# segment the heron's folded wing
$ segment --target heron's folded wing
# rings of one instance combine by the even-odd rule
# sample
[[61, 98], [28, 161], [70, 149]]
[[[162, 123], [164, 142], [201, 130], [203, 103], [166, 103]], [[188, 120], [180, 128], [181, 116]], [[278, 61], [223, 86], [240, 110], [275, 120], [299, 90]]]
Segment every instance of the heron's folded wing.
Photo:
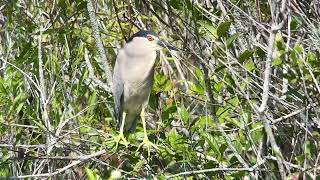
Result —
[[123, 110], [123, 83], [117, 83], [113, 84], [114, 86], [114, 91], [113, 91], [115, 107], [114, 109], [115, 117], [119, 124], [121, 123]]
[[117, 121], [118, 126], [120, 125], [122, 120], [123, 114], [123, 108], [124, 90], [124, 85], [121, 74], [121, 65], [123, 60], [122, 51], [120, 50], [118, 54], [114, 69], [113, 80], [112, 86], [112, 90], [114, 98], [115, 107], [114, 108], [114, 115]]

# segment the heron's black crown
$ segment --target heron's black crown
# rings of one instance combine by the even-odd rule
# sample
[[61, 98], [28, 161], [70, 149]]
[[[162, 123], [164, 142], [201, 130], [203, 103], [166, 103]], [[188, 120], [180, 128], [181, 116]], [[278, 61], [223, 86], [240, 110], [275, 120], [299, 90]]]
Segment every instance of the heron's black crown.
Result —
[[133, 41], [131, 40], [135, 37], [146, 37], [148, 35], [152, 35], [157, 37], [158, 36], [155, 32], [151, 31], [141, 30], [140, 31], [136, 33], [129, 38], [127, 42]]

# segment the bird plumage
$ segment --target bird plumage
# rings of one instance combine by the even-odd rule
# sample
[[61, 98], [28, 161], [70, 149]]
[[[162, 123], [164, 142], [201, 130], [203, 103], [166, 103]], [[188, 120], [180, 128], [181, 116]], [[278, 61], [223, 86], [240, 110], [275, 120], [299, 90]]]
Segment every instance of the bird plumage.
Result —
[[[135, 36], [136, 37], [129, 41], [123, 48], [119, 50], [116, 61], [114, 69], [113, 82], [113, 86], [112, 90], [114, 95], [115, 107], [115, 116], [119, 125], [123, 119], [122, 114], [124, 111], [126, 114], [125, 118], [124, 131], [129, 131], [134, 132], [136, 126], [137, 120], [143, 107], [147, 106], [148, 101], [149, 97], [152, 87], [154, 71], [154, 67], [156, 60], [157, 54], [154, 48], [150, 47], [146, 42], [143, 42], [147, 40], [143, 37]], [[137, 47], [136, 44], [141, 44]]]
[[[140, 31], [133, 35], [125, 45], [118, 53], [114, 69], [112, 90], [114, 95], [115, 107], [115, 116], [118, 121], [120, 131], [118, 136], [115, 136], [115, 141], [116, 149], [121, 141], [126, 146], [129, 144], [124, 135], [124, 131], [129, 131], [134, 132], [136, 128], [137, 120], [140, 114], [144, 133], [144, 137], [138, 148], [145, 147], [148, 149], [148, 156], [150, 156], [150, 148], [159, 149], [156, 145], [149, 140], [147, 133], [145, 111], [147, 105], [153, 82], [154, 68], [157, 56], [157, 51], [163, 48], [167, 48], [173, 50], [178, 50], [170, 44], [159, 39], [159, 38], [154, 32], [148, 31]], [[126, 114], [125, 119], [123, 119], [123, 114]]]

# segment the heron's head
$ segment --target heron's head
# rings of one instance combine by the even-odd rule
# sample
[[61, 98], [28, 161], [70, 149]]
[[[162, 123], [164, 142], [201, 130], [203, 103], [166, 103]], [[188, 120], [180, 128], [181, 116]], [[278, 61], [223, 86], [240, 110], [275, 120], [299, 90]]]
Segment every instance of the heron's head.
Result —
[[138, 50], [138, 47], [148, 48], [149, 49], [156, 50], [160, 50], [163, 48], [167, 48], [170, 50], [178, 50], [174, 46], [160, 39], [158, 35], [155, 32], [142, 30], [136, 33], [131, 37], [130, 38], [127, 43], [132, 43], [133, 47], [136, 47]]

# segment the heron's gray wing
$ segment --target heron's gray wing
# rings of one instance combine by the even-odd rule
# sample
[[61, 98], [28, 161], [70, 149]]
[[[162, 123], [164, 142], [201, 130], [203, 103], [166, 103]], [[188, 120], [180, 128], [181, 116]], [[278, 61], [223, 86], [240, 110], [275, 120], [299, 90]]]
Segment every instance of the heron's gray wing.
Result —
[[123, 116], [123, 109], [124, 91], [124, 86], [123, 81], [121, 75], [121, 67], [120, 67], [122, 59], [122, 53], [119, 51], [115, 65], [114, 70], [112, 87], [112, 91], [113, 93], [115, 106], [114, 109], [114, 115], [117, 121], [117, 122], [118, 127], [121, 123]]
[[123, 84], [121, 83], [116, 83], [114, 89], [113, 96], [114, 94], [114, 104], [115, 102], [114, 113], [115, 117], [118, 123], [118, 125], [121, 124], [123, 111]]

